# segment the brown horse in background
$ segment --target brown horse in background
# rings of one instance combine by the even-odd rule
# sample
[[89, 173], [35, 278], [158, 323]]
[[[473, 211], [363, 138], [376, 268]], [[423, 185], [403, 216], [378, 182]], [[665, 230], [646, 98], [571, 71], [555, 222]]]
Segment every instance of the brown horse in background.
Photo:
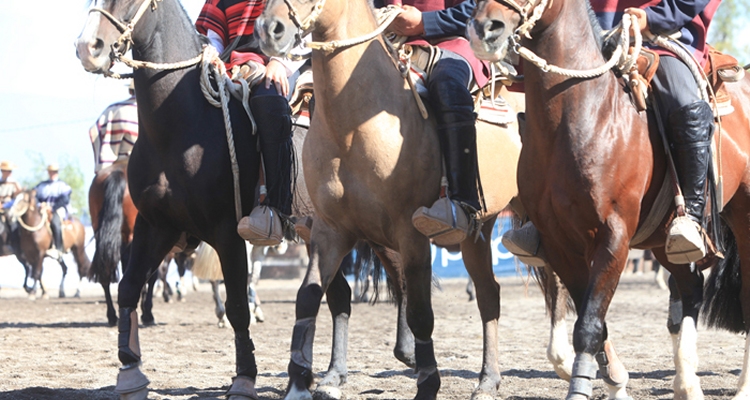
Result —
[[[95, 240], [96, 248], [88, 275], [89, 280], [100, 283], [104, 290], [107, 308], [107, 318], [110, 326], [115, 326], [118, 319], [110, 291], [110, 284], [118, 281], [118, 264], [127, 265], [136, 217], [138, 212], [131, 198], [127, 183], [127, 161], [120, 161], [100, 170], [93, 179], [89, 189], [89, 208]], [[152, 274], [144, 287], [145, 291], [141, 303], [142, 313], [141, 320], [146, 325], [152, 325], [154, 321], [152, 310], [153, 287], [159, 274]]]
[[[85, 252], [85, 230], [83, 224], [76, 218], [62, 221], [63, 239], [63, 249], [55, 253], [47, 251], [52, 247], [52, 235], [49, 222], [51, 218], [51, 210], [40, 205], [37, 200], [35, 190], [27, 190], [18, 195], [11, 211], [17, 218], [19, 225], [18, 232], [21, 252], [30, 267], [24, 282], [24, 288], [29, 274], [34, 282], [27, 290], [31, 299], [36, 298], [37, 284], [41, 289], [43, 298], [49, 297], [41, 281], [44, 258], [48, 257], [56, 259], [60, 264], [63, 272], [59, 290], [59, 297], [65, 298], [64, 283], [68, 268], [63, 258], [63, 253], [71, 252], [78, 267], [79, 281], [87, 274], [90, 264], [88, 257]], [[76, 296], [80, 296], [80, 289], [76, 288]]]
[[[518, 172], [519, 196], [533, 223], [537, 226], [548, 261], [565, 284], [576, 305], [578, 317], [572, 337], [576, 358], [567, 399], [572, 400], [589, 399], [592, 395], [592, 381], [599, 369], [613, 399], [626, 399], [627, 372], [619, 360], [609, 339], [605, 317], [627, 260], [628, 250], [637, 231], [644, 225], [651, 210], [659, 206], [655, 200], [668, 176], [665, 150], [652, 114], [637, 112], [620, 80], [611, 70], [591, 79], [571, 78], [525, 62], [526, 120]], [[698, 267], [714, 266], [706, 294], [709, 325], [746, 333], [750, 330], [750, 155], [750, 77], [746, 75], [740, 82], [725, 84], [735, 110], [722, 118], [713, 140], [719, 143], [717, 155], [723, 186], [718, 186], [722, 219], [725, 223], [726, 258], [718, 262], [709, 258]], [[517, 4], [508, 0], [479, 1], [469, 31], [473, 47], [478, 56], [496, 61], [504, 57], [510, 37], [552, 65], [571, 70], [589, 70], [604, 65], [599, 27], [586, 0], [559, 0]], [[651, 248], [659, 262], [672, 273], [669, 330], [672, 335], [675, 367], [674, 394], [675, 399], [703, 399], [697, 374], [696, 323], [704, 298], [703, 275], [699, 268], [669, 263], [664, 252], [666, 229], [675, 212], [669, 193], [665, 214], [651, 219], [659, 225], [635, 248]], [[746, 335], [746, 355], [736, 399], [750, 395], [750, 335]], [[541, 15], [527, 37], [515, 31], [521, 23], [535, 20], [533, 16]]]

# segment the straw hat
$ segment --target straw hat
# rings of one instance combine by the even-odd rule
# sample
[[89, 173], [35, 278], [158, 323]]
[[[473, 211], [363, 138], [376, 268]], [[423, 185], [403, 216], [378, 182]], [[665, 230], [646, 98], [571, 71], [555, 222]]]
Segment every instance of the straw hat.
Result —
[[48, 165], [47, 170], [49, 172], [55, 172], [59, 171], [59, 168], [57, 164], [55, 163], [53, 163]]
[[12, 171], [15, 167], [15, 166], [12, 162], [5, 160], [4, 160], [0, 162], [0, 170], [5, 171]]

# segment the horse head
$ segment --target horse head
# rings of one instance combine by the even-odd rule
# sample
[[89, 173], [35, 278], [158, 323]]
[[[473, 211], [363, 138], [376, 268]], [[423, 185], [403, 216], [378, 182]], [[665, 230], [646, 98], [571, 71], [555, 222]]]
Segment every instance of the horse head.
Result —
[[502, 60], [506, 55], [509, 48], [513, 48], [525, 37], [530, 38], [531, 33], [540, 30], [554, 20], [556, 13], [548, 12], [551, 7], [559, 7], [563, 0], [556, 1], [546, 0], [532, 0], [517, 2], [513, 0], [478, 0], [473, 15], [467, 25], [467, 31], [472, 49], [478, 58], [493, 61]]
[[[144, 25], [154, 24], [143, 17], [148, 9], [156, 10], [158, 0], [94, 0], [84, 27], [75, 43], [77, 56], [87, 72], [107, 74], [118, 57], [126, 53], [134, 42], [146, 42], [147, 38], [136, 39], [137, 34], [135, 29], [136, 25], [140, 28]], [[152, 29], [138, 29], [143, 32], [151, 32]]]
[[[285, 56], [302, 40], [301, 38], [312, 32], [319, 19], [328, 18], [337, 18], [338, 13], [333, 9], [338, 8], [338, 1], [330, 0], [326, 3], [326, 0], [269, 0], [261, 16], [257, 19], [254, 33], [259, 42], [264, 53], [273, 56]], [[327, 16], [322, 12], [325, 6]]]

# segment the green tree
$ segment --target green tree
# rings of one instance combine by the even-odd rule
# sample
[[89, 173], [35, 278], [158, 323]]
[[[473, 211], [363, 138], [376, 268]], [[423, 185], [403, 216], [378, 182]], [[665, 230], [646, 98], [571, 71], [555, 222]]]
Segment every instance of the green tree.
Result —
[[[69, 207], [69, 211], [84, 221], [89, 221], [87, 198], [87, 189], [84, 182], [84, 177], [77, 159], [64, 155], [60, 159], [58, 164], [60, 169], [59, 174], [60, 179], [68, 184], [72, 188], [71, 201]], [[37, 152], [27, 151], [27, 157], [33, 161], [31, 174], [20, 183], [26, 188], [32, 188], [42, 181], [49, 179], [46, 169], [48, 164], [43, 155]]]
[[709, 35], [709, 42], [713, 46], [721, 51], [732, 55], [738, 59], [742, 66], [749, 62], [750, 46], [747, 40], [743, 40], [742, 33], [750, 18], [750, 0], [723, 0], [717, 11], [710, 26]]

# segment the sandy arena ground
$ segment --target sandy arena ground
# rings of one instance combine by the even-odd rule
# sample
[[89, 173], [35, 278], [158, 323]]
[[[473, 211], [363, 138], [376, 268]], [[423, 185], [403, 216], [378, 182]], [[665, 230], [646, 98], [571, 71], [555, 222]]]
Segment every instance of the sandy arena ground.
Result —
[[[21, 289], [0, 289], [0, 399], [112, 399], [117, 370], [117, 329], [107, 326], [103, 293], [90, 285], [82, 298], [28, 300]], [[235, 368], [232, 330], [217, 328], [209, 286], [203, 283], [197, 292], [189, 292], [184, 302], [167, 304], [159, 299], [153, 307], [158, 326], [140, 329], [144, 372], [151, 381], [149, 399], [201, 399], [222, 398]], [[668, 292], [658, 289], [650, 275], [624, 276], [609, 312], [609, 332], [630, 375], [629, 392], [634, 399], [671, 399], [674, 373], [670, 338], [666, 328]], [[502, 317], [500, 321], [500, 361], [504, 379], [498, 396], [508, 400], [565, 398], [567, 383], [556, 377], [545, 355], [549, 332], [541, 292], [533, 283], [527, 289], [522, 278], [502, 278]], [[393, 358], [391, 352], [395, 337], [396, 310], [391, 303], [354, 304], [350, 323], [348, 382], [342, 390], [349, 399], [412, 399], [416, 391], [414, 374]], [[436, 318], [434, 336], [436, 356], [442, 376], [441, 399], [468, 399], [478, 379], [482, 356], [481, 327], [476, 303], [467, 301], [464, 279], [442, 280], [440, 290], [434, 290], [433, 303]], [[286, 385], [291, 334], [294, 321], [294, 300], [300, 280], [264, 280], [258, 287], [267, 321], [251, 327], [260, 372], [257, 385], [261, 399], [282, 399]], [[742, 336], [699, 328], [700, 377], [707, 399], [725, 399], [734, 395], [743, 356], [744, 340]], [[313, 368], [318, 373], [329, 365], [331, 319], [324, 303], [318, 316]], [[594, 399], [607, 398], [603, 381], [596, 380]]]

